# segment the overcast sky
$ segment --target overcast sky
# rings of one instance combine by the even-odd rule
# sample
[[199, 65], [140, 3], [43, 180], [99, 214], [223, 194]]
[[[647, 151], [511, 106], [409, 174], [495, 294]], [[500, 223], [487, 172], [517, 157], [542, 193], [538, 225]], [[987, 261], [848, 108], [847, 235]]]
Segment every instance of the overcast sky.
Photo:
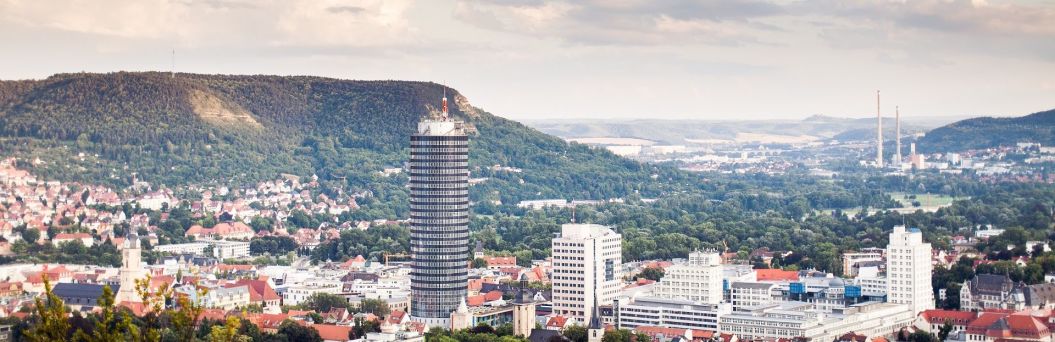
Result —
[[875, 89], [883, 90], [884, 113], [892, 115], [896, 103], [904, 116], [1019, 115], [1055, 108], [1055, 1], [758, 1], [600, 0], [594, 1], [500, 0], [474, 1], [446, 0], [409, 1], [175, 0], [93, 1], [0, 0], [0, 79], [42, 78], [65, 71], [169, 70], [173, 48], [177, 72], [241, 74], [315, 75], [351, 79], [390, 79], [447, 82], [485, 110], [513, 119], [574, 118], [754, 119], [799, 118], [815, 114], [860, 117], [875, 114]]

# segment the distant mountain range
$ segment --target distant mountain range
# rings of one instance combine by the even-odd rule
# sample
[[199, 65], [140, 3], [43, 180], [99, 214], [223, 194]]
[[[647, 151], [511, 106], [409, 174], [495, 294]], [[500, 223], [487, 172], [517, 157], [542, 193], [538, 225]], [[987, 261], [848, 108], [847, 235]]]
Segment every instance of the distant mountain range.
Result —
[[[796, 138], [815, 140], [841, 139], [858, 140], [874, 138], [876, 120], [872, 118], [843, 118], [819, 115], [815, 115], [801, 120], [745, 120], [715, 121], [693, 120], [532, 120], [525, 123], [546, 133], [566, 138], [589, 137], [614, 137], [648, 139], [663, 144], [684, 144], [694, 141], [724, 140], [746, 142], [757, 140], [763, 143], [767, 140], [771, 142], [790, 141]], [[905, 133], [924, 131], [957, 120], [954, 118], [927, 118], [903, 119], [902, 128]], [[887, 129], [886, 134], [893, 138], [894, 117], [884, 117], [884, 124]]]
[[1013, 145], [1019, 142], [1030, 142], [1039, 143], [1045, 146], [1055, 145], [1055, 109], [1020, 117], [1004, 118], [981, 117], [963, 120], [929, 131], [917, 144], [917, 148], [925, 152], [935, 152], [958, 151]]
[[[49, 179], [128, 185], [133, 175], [156, 184], [219, 183], [250, 184], [286, 173], [308, 177], [316, 174], [326, 184], [351, 190], [368, 190], [397, 203], [405, 194], [403, 179], [381, 176], [382, 169], [402, 166], [408, 157], [409, 138], [421, 118], [436, 112], [445, 88], [436, 83], [392, 81], [354, 81], [312, 77], [248, 76], [120, 72], [104, 74], [58, 74], [43, 80], [0, 81], [0, 156], [19, 156], [23, 166]], [[602, 150], [567, 143], [516, 122], [498, 117], [470, 105], [465, 96], [447, 87], [452, 116], [463, 119], [477, 131], [471, 138], [470, 158], [473, 177], [489, 179], [472, 188], [474, 200], [514, 201], [530, 198], [602, 199], [633, 194], [656, 195], [664, 185], [650, 177], [654, 174], [674, 171], [629, 161]], [[520, 173], [490, 167], [497, 164], [523, 169]]]

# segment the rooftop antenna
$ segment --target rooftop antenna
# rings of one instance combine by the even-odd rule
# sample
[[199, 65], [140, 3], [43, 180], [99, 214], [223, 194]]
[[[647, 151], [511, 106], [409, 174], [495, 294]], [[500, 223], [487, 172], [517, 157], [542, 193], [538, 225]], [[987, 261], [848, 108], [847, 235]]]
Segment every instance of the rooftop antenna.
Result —
[[448, 119], [448, 107], [446, 93], [446, 85], [443, 85], [443, 89], [442, 108], [442, 117], [444, 120]]

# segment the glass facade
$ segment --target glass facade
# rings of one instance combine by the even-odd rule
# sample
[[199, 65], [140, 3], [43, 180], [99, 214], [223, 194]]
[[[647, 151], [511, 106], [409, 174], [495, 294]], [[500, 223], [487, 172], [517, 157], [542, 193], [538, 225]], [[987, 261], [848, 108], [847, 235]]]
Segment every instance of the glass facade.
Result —
[[412, 301], [411, 316], [423, 318], [448, 318], [451, 312], [456, 310], [462, 298], [466, 296], [469, 249], [468, 212], [468, 139], [462, 128], [444, 132], [440, 135], [428, 130], [421, 130], [411, 137], [411, 157], [409, 165], [412, 272], [411, 277]]

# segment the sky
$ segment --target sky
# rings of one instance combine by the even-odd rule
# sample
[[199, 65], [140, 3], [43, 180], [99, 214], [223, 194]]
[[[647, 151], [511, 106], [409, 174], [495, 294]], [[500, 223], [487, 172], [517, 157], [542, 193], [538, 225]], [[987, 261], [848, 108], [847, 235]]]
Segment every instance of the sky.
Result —
[[816, 115], [856, 117], [875, 116], [875, 90], [882, 90], [884, 115], [892, 115], [895, 104], [904, 116], [1017, 116], [1055, 108], [1055, 0], [1016, 1], [976, 0], [867, 1], [665, 0], [478, 0], [175, 0], [95, 1], [0, 0], [0, 79], [40, 79], [56, 73], [160, 70], [197, 73], [311, 75], [350, 79], [387, 79], [443, 82], [457, 89], [478, 107], [507, 118], [522, 120], [561, 119], [651, 119], [752, 120], [793, 119]]

